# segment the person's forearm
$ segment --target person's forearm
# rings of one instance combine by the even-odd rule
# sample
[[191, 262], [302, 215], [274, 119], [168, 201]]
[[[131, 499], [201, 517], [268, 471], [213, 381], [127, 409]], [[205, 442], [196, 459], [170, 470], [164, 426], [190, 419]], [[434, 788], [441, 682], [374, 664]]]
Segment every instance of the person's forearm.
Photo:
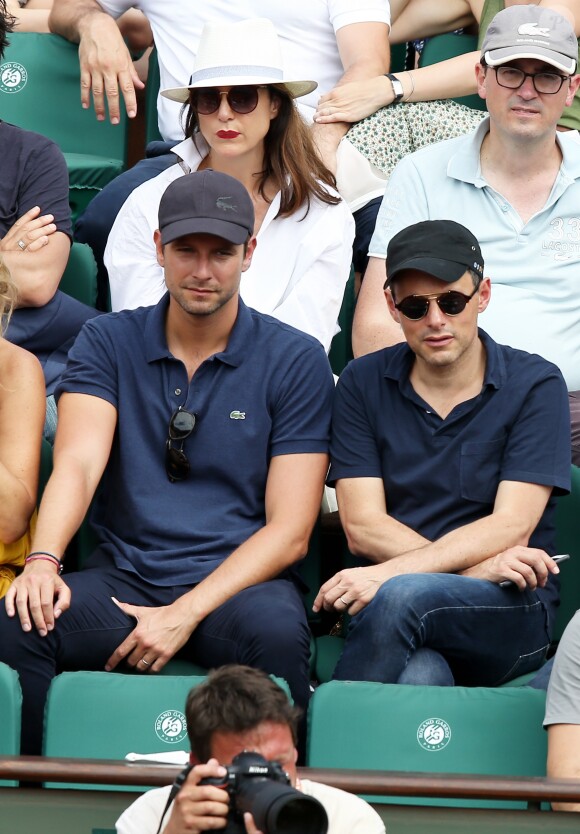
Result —
[[18, 540], [26, 530], [36, 502], [36, 496], [31, 494], [24, 483], [12, 473], [0, 462], [0, 541], [5, 544], [9, 544]]
[[353, 322], [352, 341], [354, 356], [358, 357], [369, 353], [404, 341], [404, 336], [400, 325], [392, 319], [387, 306], [383, 288], [386, 277], [385, 260], [371, 256], [357, 300]]
[[[474, 51], [425, 67], [403, 72], [397, 72], [393, 74], [401, 81], [404, 93], [403, 100], [413, 102], [455, 98], [476, 93], [477, 89], [475, 73], [475, 67], [480, 57], [479, 52]], [[390, 104], [387, 99], [384, 104]]]
[[265, 525], [240, 546], [207, 577], [193, 589], [177, 600], [174, 604], [183, 610], [183, 615], [189, 622], [192, 631], [201, 620], [233, 596], [248, 587], [273, 579], [290, 566], [304, 557], [307, 551], [309, 536], [288, 526], [272, 522]]
[[350, 514], [342, 508], [340, 514], [341, 520], [346, 537], [349, 550], [353, 555], [362, 557], [377, 563], [385, 562], [413, 550], [424, 547], [430, 543], [428, 539], [413, 530], [385, 513], [379, 513], [366, 515]]
[[48, 243], [41, 250], [24, 252], [3, 251], [2, 256], [18, 289], [17, 307], [42, 307], [50, 301], [58, 288], [59, 283], [66, 266], [70, 250], [70, 241], [67, 235], [57, 232], [50, 236]]

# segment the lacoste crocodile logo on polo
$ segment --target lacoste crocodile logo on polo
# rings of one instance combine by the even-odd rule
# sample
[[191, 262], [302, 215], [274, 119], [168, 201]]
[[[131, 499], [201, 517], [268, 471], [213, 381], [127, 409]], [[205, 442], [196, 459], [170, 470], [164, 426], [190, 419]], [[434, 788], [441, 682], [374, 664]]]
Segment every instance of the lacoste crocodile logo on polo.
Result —
[[246, 413], [238, 410], [234, 410], [229, 415], [230, 419], [235, 420], [245, 420], [246, 418]]
[[549, 37], [550, 30], [546, 27], [539, 27], [537, 23], [527, 23], [521, 24], [518, 28], [518, 34], [532, 36], [536, 36]]
[[26, 68], [22, 64], [15, 62], [7, 62], [0, 66], [0, 92], [11, 94], [20, 92], [26, 85], [28, 80], [28, 76]]
[[216, 207], [226, 212], [232, 212], [237, 213], [237, 206], [231, 204], [232, 197], [228, 196], [222, 196], [217, 198], [216, 203]]

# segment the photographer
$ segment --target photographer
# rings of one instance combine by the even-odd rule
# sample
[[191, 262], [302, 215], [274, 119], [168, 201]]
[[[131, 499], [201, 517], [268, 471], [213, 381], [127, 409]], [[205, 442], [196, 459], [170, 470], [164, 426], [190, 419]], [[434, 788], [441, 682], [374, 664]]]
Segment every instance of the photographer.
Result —
[[[291, 705], [284, 691], [263, 672], [246, 666], [230, 665], [211, 672], [206, 681], [191, 691], [187, 699], [186, 714], [193, 766], [184, 784], [169, 807], [160, 830], [166, 834], [200, 834], [205, 831], [222, 830], [226, 827], [230, 803], [228, 792], [221, 787], [199, 783], [208, 777], [226, 777], [226, 766], [242, 751], [257, 752], [270, 762], [279, 762], [287, 773], [293, 786], [322, 804], [328, 816], [328, 834], [385, 834], [384, 825], [375, 811], [360, 798], [337, 789], [307, 780], [298, 779], [296, 769], [296, 728], [299, 710]], [[136, 800], [117, 821], [117, 834], [156, 834], [171, 790], [169, 786], [147, 792]], [[247, 834], [269, 834], [257, 828], [250, 813], [244, 813], [244, 823]]]

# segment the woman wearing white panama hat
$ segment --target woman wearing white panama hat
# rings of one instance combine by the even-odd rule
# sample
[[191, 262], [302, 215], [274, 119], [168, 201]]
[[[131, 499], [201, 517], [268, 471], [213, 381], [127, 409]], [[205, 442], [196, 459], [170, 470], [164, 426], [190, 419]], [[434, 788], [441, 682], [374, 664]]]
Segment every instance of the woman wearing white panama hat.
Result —
[[173, 148], [178, 163], [134, 191], [115, 220], [105, 254], [114, 311], [157, 302], [165, 290], [162, 271], [157, 263], [153, 241], [159, 201], [169, 182], [187, 172], [210, 167], [236, 177], [246, 186], [255, 204], [257, 245], [250, 268], [243, 275], [240, 294], [247, 304], [317, 337], [329, 349], [350, 268], [354, 230], [352, 215], [335, 190], [334, 177], [319, 160], [308, 130], [292, 100], [313, 90], [316, 82], [284, 79], [279, 42], [272, 23], [264, 18], [229, 24], [209, 22], [203, 31], [192, 76], [187, 86], [163, 91], [161, 95], [184, 103], [186, 140]]

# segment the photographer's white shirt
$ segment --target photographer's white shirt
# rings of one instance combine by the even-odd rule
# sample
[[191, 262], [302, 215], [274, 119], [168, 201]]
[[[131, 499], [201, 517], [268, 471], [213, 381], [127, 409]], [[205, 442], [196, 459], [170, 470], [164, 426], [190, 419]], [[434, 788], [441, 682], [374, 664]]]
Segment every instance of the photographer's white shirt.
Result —
[[[300, 791], [317, 799], [325, 808], [329, 821], [328, 834], [385, 834], [385, 828], [381, 819], [374, 809], [358, 796], [329, 786], [308, 780], [300, 780]], [[141, 796], [121, 815], [116, 824], [117, 834], [156, 834], [157, 829], [170, 792], [171, 786], [150, 790]], [[170, 819], [170, 810], [167, 811], [161, 831], [163, 832]]]

